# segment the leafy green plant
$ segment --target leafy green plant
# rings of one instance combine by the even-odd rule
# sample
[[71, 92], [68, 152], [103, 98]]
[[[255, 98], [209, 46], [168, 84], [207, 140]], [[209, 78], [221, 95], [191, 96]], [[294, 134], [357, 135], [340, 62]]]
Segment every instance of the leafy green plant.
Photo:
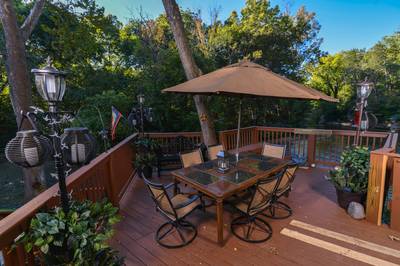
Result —
[[57, 207], [46, 213], [38, 213], [31, 221], [30, 226], [27, 232], [21, 234], [15, 241], [15, 245], [23, 244], [28, 253], [33, 249], [39, 249], [48, 265], [122, 265], [124, 260], [118, 256], [116, 252], [108, 246], [106, 241], [112, 237], [113, 233], [112, 225], [121, 220], [117, 212], [119, 210], [106, 200], [103, 201], [94, 203], [90, 201], [79, 202], [75, 201], [71, 202], [70, 211], [66, 215], [61, 208]]
[[156, 163], [156, 159], [157, 151], [158, 153], [160, 147], [157, 141], [154, 140], [149, 138], [138, 138], [140, 139], [136, 140], [134, 144], [137, 152], [136, 157], [134, 163], [135, 167], [142, 169], [145, 167], [153, 167]]
[[346, 149], [342, 154], [340, 161], [340, 166], [335, 168], [335, 170], [330, 171], [330, 180], [334, 185], [337, 189], [346, 191], [351, 192], [366, 192], [368, 185], [369, 158], [369, 152], [368, 148], [364, 147], [354, 147]]
[[135, 167], [143, 169], [145, 167], [152, 167], [154, 166], [156, 162], [156, 158], [155, 154], [150, 153], [146, 153], [142, 154], [138, 153], [136, 156], [134, 163]]

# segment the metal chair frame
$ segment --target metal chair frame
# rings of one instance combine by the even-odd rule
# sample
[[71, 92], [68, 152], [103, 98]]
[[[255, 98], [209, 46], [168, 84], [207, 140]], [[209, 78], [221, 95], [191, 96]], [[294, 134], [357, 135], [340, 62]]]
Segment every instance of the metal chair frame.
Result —
[[[288, 197], [290, 192], [292, 188], [292, 184], [295, 178], [295, 174], [298, 168], [298, 164], [292, 163], [287, 166], [284, 174], [283, 174], [281, 182], [273, 196], [270, 208], [267, 211], [267, 213], [263, 213], [263, 215], [269, 218], [276, 219], [285, 219], [289, 217], [294, 213], [291, 207], [285, 203], [279, 200], [283, 196]], [[282, 185], [283, 177], [287, 174], [287, 182]], [[277, 214], [277, 209], [282, 210], [285, 214], [281, 215]]]
[[[174, 186], [174, 182], [167, 185], [154, 183], [150, 181], [143, 177], [143, 179], [148, 187], [151, 196], [156, 206], [156, 210], [162, 214], [168, 221], [161, 225], [157, 230], [155, 235], [155, 239], [157, 243], [164, 247], [169, 248], [179, 248], [185, 246], [189, 244], [196, 238], [197, 234], [197, 230], [195, 226], [191, 223], [185, 219], [188, 215], [201, 206], [200, 204], [181, 217], [178, 217], [177, 210], [185, 207], [199, 199], [199, 195], [194, 195], [191, 199], [183, 204], [175, 208], [168, 193], [166, 190]], [[177, 232], [181, 240], [181, 244], [175, 245], [171, 245], [163, 242], [162, 240], [173, 231], [174, 228]], [[162, 208], [159, 201], [161, 197], [166, 197], [169, 205], [173, 211], [168, 211]], [[193, 235], [188, 239], [183, 236], [182, 231], [183, 229], [191, 231]], [[153, 192], [151, 188], [162, 191], [157, 197]], [[170, 227], [167, 231], [161, 234], [162, 230], [169, 226]]]
[[[234, 235], [240, 239], [246, 242], [255, 243], [260, 243], [266, 241], [272, 237], [272, 228], [267, 221], [266, 221], [257, 216], [262, 213], [269, 208], [280, 181], [285, 170], [283, 170], [273, 176], [263, 179], [259, 180], [253, 188], [251, 198], [250, 196], [250, 201], [246, 202], [248, 210], [244, 211], [235, 206], [234, 207], [241, 212], [242, 215], [232, 220], [231, 225], [231, 230]], [[251, 239], [252, 229], [264, 232], [266, 236], [260, 239]], [[247, 230], [245, 236], [242, 236], [238, 234], [236, 229], [244, 225], [247, 226]], [[261, 185], [266, 184], [272, 182], [276, 182], [272, 190], [267, 192]], [[263, 200], [253, 207], [253, 204], [257, 196], [257, 192], [261, 194]]]

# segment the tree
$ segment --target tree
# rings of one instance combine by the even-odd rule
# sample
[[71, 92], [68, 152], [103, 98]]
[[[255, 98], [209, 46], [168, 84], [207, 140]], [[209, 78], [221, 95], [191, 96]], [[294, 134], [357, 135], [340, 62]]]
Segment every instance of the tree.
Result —
[[[190, 48], [188, 40], [185, 34], [183, 23], [179, 8], [175, 0], [163, 0], [164, 7], [171, 27], [185, 73], [188, 80], [198, 77], [202, 74], [195, 61]], [[217, 140], [216, 135], [213, 118], [208, 110], [206, 105], [207, 99], [205, 96], [195, 95], [194, 100], [199, 117], [201, 127], [204, 141], [207, 146], [217, 144]]]
[[25, 45], [28, 39], [36, 25], [42, 12], [46, 0], [37, 0], [34, 4], [29, 14], [26, 18], [21, 27], [18, 25], [17, 16], [12, 0], [0, 0], [0, 19], [3, 27], [6, 51], [6, 69], [8, 78], [8, 82], [10, 85], [10, 93], [11, 101], [16, 118], [17, 124], [19, 124], [21, 120], [21, 112], [26, 112], [32, 103], [32, 92], [30, 76], [28, 70], [27, 58], [26, 54]]
[[[3, 28], [6, 52], [6, 69], [8, 81], [10, 88], [10, 97], [15, 116], [16, 116], [17, 125], [23, 128], [28, 128], [31, 126], [27, 123], [20, 125], [22, 115], [20, 113], [25, 113], [32, 104], [32, 92], [30, 76], [28, 70], [27, 58], [26, 54], [25, 45], [28, 39], [36, 25], [42, 12], [46, 0], [37, 0], [34, 4], [29, 14], [26, 18], [21, 27], [18, 25], [17, 16], [14, 6], [13, 0], [0, 0], [0, 18]], [[44, 183], [41, 179], [42, 167], [37, 167], [32, 169], [24, 169], [25, 199], [31, 199], [38, 191], [34, 191], [38, 184]]]

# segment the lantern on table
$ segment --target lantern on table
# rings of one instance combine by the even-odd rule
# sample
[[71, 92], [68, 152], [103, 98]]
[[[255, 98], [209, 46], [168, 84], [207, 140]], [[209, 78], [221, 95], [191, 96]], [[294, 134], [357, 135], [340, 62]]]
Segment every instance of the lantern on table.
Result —
[[217, 153], [217, 171], [221, 173], [225, 173], [229, 171], [229, 157], [227, 152], [222, 150]]

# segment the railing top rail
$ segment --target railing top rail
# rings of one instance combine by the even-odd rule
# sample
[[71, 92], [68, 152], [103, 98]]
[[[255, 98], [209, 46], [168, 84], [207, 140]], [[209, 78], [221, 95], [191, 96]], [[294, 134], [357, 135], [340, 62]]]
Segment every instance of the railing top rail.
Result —
[[146, 135], [153, 137], [161, 137], [166, 136], [164, 137], [173, 136], [200, 136], [203, 134], [200, 132], [148, 132], [150, 133], [146, 133], [143, 135], [148, 136]]
[[[220, 135], [222, 133], [226, 133], [237, 132], [237, 127], [236, 129], [232, 129], [219, 131]], [[247, 130], [257, 128], [256, 126], [252, 126], [248, 127], [241, 127], [241, 130]]]
[[[0, 220], [0, 250], [9, 244], [20, 232], [20, 226], [26, 222], [29, 219], [34, 216], [36, 212], [42, 208], [47, 202], [57, 195], [58, 189], [58, 184], [55, 184], [10, 214], [4, 218]], [[82, 167], [73, 173], [66, 179], [67, 187], [71, 187], [83, 177], [85, 177], [85, 174], [93, 169], [93, 166], [98, 164], [108, 159], [110, 154], [119, 149], [134, 139], [139, 134], [135, 133], [128, 137], [108, 151], [104, 152], [91, 161], [88, 165]]]

